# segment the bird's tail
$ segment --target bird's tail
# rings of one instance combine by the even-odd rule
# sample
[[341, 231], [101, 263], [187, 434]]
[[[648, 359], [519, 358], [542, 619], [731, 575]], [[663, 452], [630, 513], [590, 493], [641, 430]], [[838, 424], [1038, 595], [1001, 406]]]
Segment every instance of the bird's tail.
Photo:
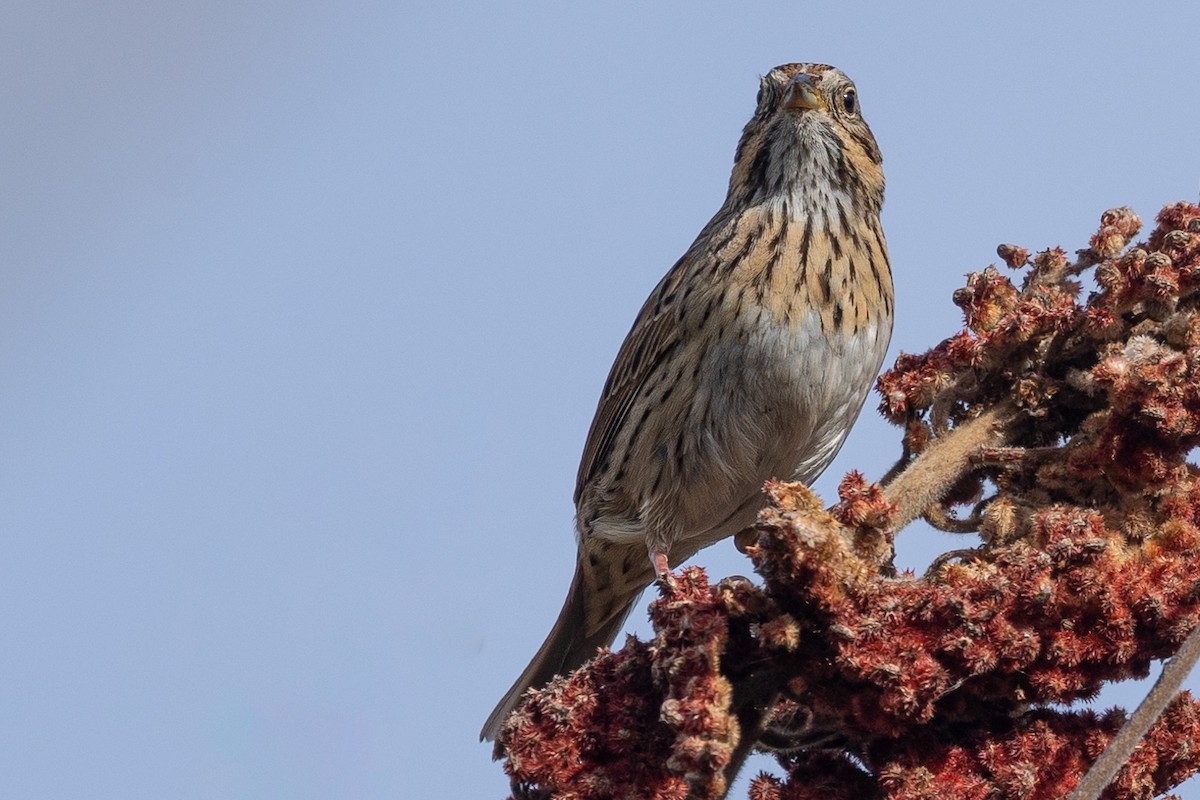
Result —
[[[598, 649], [611, 644], [644, 588], [651, 581], [624, 583], [618, 590], [614, 584], [609, 584], [606, 589], [620, 592], [613, 598], [602, 598], [589, 595], [585, 578], [585, 557], [580, 557], [568, 595], [551, 631], [529, 664], [488, 717], [480, 733], [480, 740], [494, 740], [503, 721], [516, 706], [527, 689], [540, 688], [557, 675], [567, 673], [592, 658]], [[600, 617], [599, 621], [592, 621], [593, 630], [589, 633], [589, 617]], [[650, 574], [648, 561], [645, 571]]]

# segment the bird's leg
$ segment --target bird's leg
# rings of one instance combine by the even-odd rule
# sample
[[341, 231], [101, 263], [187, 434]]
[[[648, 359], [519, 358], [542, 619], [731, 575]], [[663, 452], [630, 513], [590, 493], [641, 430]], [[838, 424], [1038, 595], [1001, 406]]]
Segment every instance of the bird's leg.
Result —
[[659, 545], [651, 545], [649, 549], [649, 556], [657, 579], [661, 579], [668, 575], [670, 571], [666, 547]]

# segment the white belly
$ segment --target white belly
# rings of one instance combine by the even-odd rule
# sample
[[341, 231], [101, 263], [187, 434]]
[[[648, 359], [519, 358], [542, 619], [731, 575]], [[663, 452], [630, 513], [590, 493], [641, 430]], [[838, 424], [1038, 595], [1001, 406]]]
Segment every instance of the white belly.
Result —
[[720, 351], [711, 353], [702, 392], [708, 396], [712, 411], [702, 419], [692, 419], [693, 435], [705, 443], [682, 483], [707, 486], [700, 492], [685, 488], [693, 508], [682, 509], [691, 526], [705, 526], [704, 539], [724, 536], [750, 524], [762, 502], [761, 487], [769, 479], [813, 481], [835, 457], [859, 412], [882, 363], [891, 332], [873, 325], [845, 337], [826, 338], [815, 315], [790, 328], [773, 325], [755, 326], [756, 337], [723, 343]]

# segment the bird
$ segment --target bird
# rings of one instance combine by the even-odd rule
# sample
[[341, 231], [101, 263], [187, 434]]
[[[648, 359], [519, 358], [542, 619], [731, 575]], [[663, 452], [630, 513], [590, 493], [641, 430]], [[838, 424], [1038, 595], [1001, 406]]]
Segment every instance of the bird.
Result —
[[755, 111], [739, 138], [725, 202], [645, 301], [619, 351], [603, 389], [583, 450], [575, 490], [577, 554], [575, 573], [564, 605], [545, 642], [487, 719], [479, 739], [493, 740], [528, 688], [537, 688], [585, 663], [613, 641], [644, 589], [701, 549], [752, 526], [765, 501], [763, 485], [771, 479], [811, 482], [830, 464], [858, 416], [890, 343], [893, 317], [893, 284], [880, 216], [884, 191], [881, 151], [862, 114], [856, 85], [839, 69], [822, 63], [792, 63], [778, 66], [761, 78]]

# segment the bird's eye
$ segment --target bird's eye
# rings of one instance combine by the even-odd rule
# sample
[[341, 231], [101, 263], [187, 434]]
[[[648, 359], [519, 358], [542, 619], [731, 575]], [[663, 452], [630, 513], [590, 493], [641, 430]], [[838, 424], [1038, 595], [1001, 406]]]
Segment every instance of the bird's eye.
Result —
[[856, 91], [852, 89], [845, 92], [842, 97], [842, 102], [845, 112], [852, 115], [856, 113], [858, 105]]

